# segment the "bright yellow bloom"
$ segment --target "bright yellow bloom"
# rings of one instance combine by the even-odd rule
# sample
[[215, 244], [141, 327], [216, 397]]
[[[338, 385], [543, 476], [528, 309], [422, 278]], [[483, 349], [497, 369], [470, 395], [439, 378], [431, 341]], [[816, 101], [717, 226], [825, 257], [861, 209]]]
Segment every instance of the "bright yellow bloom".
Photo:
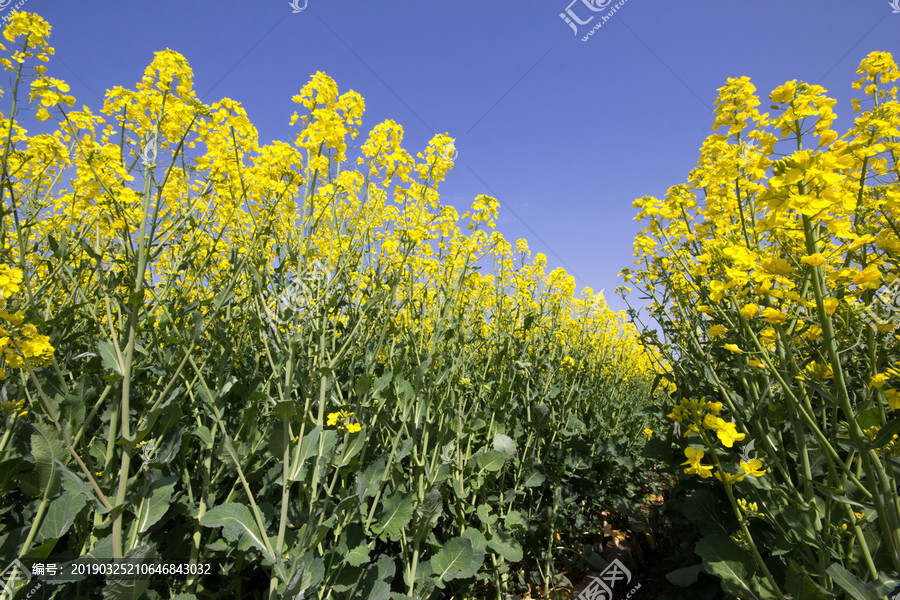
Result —
[[684, 474], [697, 474], [704, 478], [708, 478], [711, 476], [712, 466], [700, 464], [705, 452], [701, 449], [696, 449], [688, 445], [684, 450], [687, 460], [680, 465], [688, 465], [684, 470]]
[[869, 386], [879, 389], [885, 385], [889, 378], [889, 375], [886, 373], [880, 373], [870, 378]]
[[762, 477], [765, 473], [767, 471], [762, 469], [763, 464], [760, 459], [753, 459], [749, 461], [741, 460], [741, 467], [746, 474], [752, 475], [758, 477]]
[[886, 398], [889, 404], [890, 408], [896, 410], [900, 409], [900, 392], [896, 389], [891, 388], [884, 391], [885, 398]]
[[735, 441], [742, 441], [746, 436], [746, 434], [737, 432], [735, 423], [722, 421], [721, 423], [717, 423], [717, 436], [724, 446], [731, 448]]
[[708, 333], [709, 337], [713, 339], [721, 337], [727, 333], [728, 329], [721, 325], [717, 324], [709, 328]]
[[776, 324], [783, 323], [789, 316], [777, 309], [770, 307], [766, 307], [760, 312], [760, 316], [767, 322], [771, 324]]
[[759, 310], [759, 306], [753, 303], [749, 303], [742, 307], [740, 312], [744, 317], [749, 319], [755, 317]]
[[814, 254], [808, 255], [801, 258], [800, 260], [804, 263], [814, 267], [819, 266], [825, 263], [826, 261], [825, 257], [820, 253], [816, 253]]
[[740, 349], [737, 345], [732, 343], [727, 343], [729, 344], [724, 344], [724, 348], [734, 353], [739, 354], [743, 354], [743, 350]]
[[326, 425], [330, 427], [336, 426], [337, 430], [345, 429], [350, 433], [354, 433], [361, 430], [361, 425], [357, 423], [349, 423], [350, 418], [356, 413], [343, 410], [341, 410], [327, 415]]
[[732, 484], [738, 482], [743, 481], [745, 473], [733, 474], [726, 472], [717, 470], [715, 473], [715, 477], [720, 481], [722, 481], [728, 484]]

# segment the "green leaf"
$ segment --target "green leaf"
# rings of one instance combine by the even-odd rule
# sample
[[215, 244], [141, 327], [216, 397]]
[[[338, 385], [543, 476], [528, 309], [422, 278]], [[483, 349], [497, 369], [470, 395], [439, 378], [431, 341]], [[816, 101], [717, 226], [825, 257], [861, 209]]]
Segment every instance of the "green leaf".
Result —
[[292, 470], [289, 479], [295, 481], [302, 479], [305, 475], [303, 468], [307, 460], [318, 456], [319, 448], [319, 438], [323, 435], [323, 455], [327, 457], [336, 442], [336, 432], [332, 430], [323, 431], [323, 427], [316, 427], [303, 437], [301, 441], [299, 459], [296, 464], [292, 464]]
[[226, 503], [213, 508], [200, 517], [200, 524], [209, 528], [222, 527], [226, 538], [233, 542], [240, 540], [243, 536], [247, 536], [251, 543], [263, 552], [268, 559], [274, 561], [274, 557], [268, 552], [261, 532], [256, 524], [248, 507], [242, 504], [234, 503]]
[[516, 452], [516, 445], [512, 438], [504, 434], [496, 434], [493, 441], [493, 447], [495, 451], [510, 455], [514, 455]]
[[463, 532], [462, 536], [470, 541], [474, 551], [484, 553], [487, 548], [487, 540], [482, 532], [478, 529], [474, 527], [469, 527]]
[[42, 540], [55, 539], [61, 538], [71, 527], [77, 514], [87, 504], [87, 498], [81, 494], [66, 492], [50, 502], [43, 521], [40, 527], [40, 533]]
[[369, 562], [370, 561], [368, 544], [361, 544], [348, 552], [344, 558], [348, 564], [354, 567], [358, 567]]
[[837, 563], [831, 563], [826, 570], [826, 571], [836, 583], [856, 600], [880, 600], [880, 597], [873, 591], [871, 587], [859, 579], [852, 573]]
[[833, 596], [825, 591], [820, 585], [813, 581], [809, 575], [802, 568], [791, 561], [786, 572], [785, 583], [785, 593], [795, 598], [806, 600], [825, 600]]
[[173, 430], [168, 431], [161, 439], [157, 448], [152, 457], [152, 463], [158, 465], [165, 465], [172, 461], [178, 454], [180, 450], [184, 428], [180, 427]]
[[386, 457], [382, 456], [370, 465], [362, 472], [357, 475], [357, 494], [360, 502], [369, 497], [374, 497], [378, 492], [382, 484], [382, 478], [387, 461]]
[[164, 516], [171, 506], [171, 500], [178, 477], [174, 476], [170, 476], [151, 482], [149, 493], [140, 504], [140, 510], [138, 516], [138, 521], [139, 533], [145, 533]]
[[417, 542], [422, 540], [433, 528], [441, 514], [443, 509], [443, 498], [438, 487], [432, 487], [417, 509], [418, 519], [418, 527], [414, 538]]
[[119, 361], [115, 348], [112, 343], [100, 339], [97, 343], [97, 348], [101, 358], [104, 369], [115, 373], [124, 378], [124, 371]]
[[479, 520], [487, 526], [493, 525], [497, 521], [498, 517], [495, 515], [491, 515], [492, 509], [491, 505], [484, 504], [480, 504], [476, 510]]
[[516, 510], [509, 510], [504, 520], [504, 525], [507, 527], [520, 527], [525, 525], [526, 523], [522, 513]]
[[31, 452], [33, 456], [36, 468], [39, 474], [42, 488], [50, 487], [49, 498], [57, 494], [60, 475], [56, 465], [60, 463], [65, 464], [68, 456], [65, 445], [59, 433], [52, 425], [45, 423], [34, 423], [34, 432], [31, 436]]
[[545, 480], [545, 475], [538, 470], [534, 469], [528, 473], [523, 484], [525, 488], [537, 487], [541, 486]]
[[405, 494], [401, 492], [397, 492], [383, 501], [383, 509], [378, 523], [373, 526], [372, 530], [383, 539], [386, 537], [396, 541], [400, 539], [401, 532], [409, 523], [413, 514], [414, 506], [414, 497], [410, 494]]
[[478, 466], [487, 471], [494, 472], [499, 471], [503, 466], [508, 456], [507, 454], [494, 450], [479, 455], [476, 459]]
[[309, 551], [302, 556], [297, 561], [296, 568], [286, 586], [283, 598], [302, 599], [308, 597], [315, 597], [312, 593], [324, 579], [325, 573], [324, 561], [319, 557], [315, 556], [313, 552]]
[[445, 582], [457, 579], [464, 579], [474, 576], [483, 563], [483, 555], [479, 556], [473, 549], [471, 541], [461, 537], [457, 537], [450, 540], [445, 544], [443, 549], [432, 557], [431, 562], [433, 573], [438, 576], [438, 581]]
[[361, 451], [366, 441], [365, 435], [360, 434], [358, 435], [351, 435], [350, 440], [346, 448], [340, 456], [337, 466], [339, 468], [349, 465], [354, 457]]
[[273, 409], [273, 413], [279, 421], [291, 421], [297, 413], [297, 405], [295, 401], [292, 400], [278, 401]]
[[84, 496], [88, 500], [95, 500], [95, 492], [89, 483], [82, 478], [82, 476], [71, 471], [63, 465], [63, 463], [56, 459], [54, 459], [59, 475], [61, 476], [63, 488], [67, 491]]
[[756, 571], [756, 567], [751, 558], [746, 552], [726, 535], [714, 534], [701, 539], [696, 545], [695, 552], [702, 558], [705, 571], [721, 580], [723, 591], [733, 596], [763, 600], [775, 596], [774, 591], [765, 579]]
[[197, 427], [193, 429], [192, 433], [204, 443], [207, 447], [213, 444], [213, 440], [212, 433], [208, 427], [202, 425], [198, 425]]
[[693, 566], [679, 569], [667, 573], [665, 577], [671, 583], [680, 587], [687, 587], [696, 583], [700, 573], [704, 571], [703, 563]]
[[494, 535], [488, 542], [488, 547], [509, 562], [518, 562], [522, 560], [523, 556], [523, 551], [521, 545], [513, 536], [506, 532], [502, 531], [497, 531]]

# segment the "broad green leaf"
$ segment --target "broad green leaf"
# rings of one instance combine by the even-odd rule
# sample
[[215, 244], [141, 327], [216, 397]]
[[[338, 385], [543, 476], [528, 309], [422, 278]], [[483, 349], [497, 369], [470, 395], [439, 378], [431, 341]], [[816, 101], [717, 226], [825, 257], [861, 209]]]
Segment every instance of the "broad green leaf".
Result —
[[325, 568], [323, 559], [314, 555], [313, 551], [309, 551], [299, 558], [296, 562], [296, 567], [290, 579], [286, 585], [283, 598], [297, 599], [310, 598], [315, 597], [312, 593], [319, 585], [323, 581], [325, 574]]
[[374, 497], [378, 492], [382, 484], [382, 479], [387, 460], [386, 457], [382, 456], [357, 475], [357, 494], [360, 502], [369, 497]]
[[471, 542], [474, 551], [484, 553], [487, 547], [487, 540], [482, 532], [478, 529], [474, 527], [469, 527], [463, 532], [462, 536]]
[[524, 526], [525, 522], [524, 518], [521, 512], [516, 510], [510, 510], [506, 515], [504, 522], [505, 527], [517, 527]]
[[493, 441], [493, 446], [494, 450], [509, 455], [514, 455], [516, 452], [516, 445], [512, 438], [504, 434], [496, 434]]
[[775, 594], [765, 579], [758, 573], [750, 555], [727, 536], [719, 534], [714, 534], [701, 539], [695, 547], [695, 551], [703, 560], [704, 568], [706, 572], [720, 579], [725, 592], [733, 596], [758, 600], [767, 600]]
[[387, 537], [395, 541], [399, 541], [401, 532], [409, 523], [413, 514], [414, 506], [414, 497], [410, 494], [405, 494], [401, 492], [397, 492], [383, 501], [383, 509], [378, 523], [373, 526], [373, 531], [383, 538]]
[[41, 540], [57, 539], [62, 537], [71, 527], [77, 514], [87, 504], [87, 498], [82, 494], [66, 492], [50, 502], [40, 529]]
[[542, 473], [536, 469], [534, 469], [527, 474], [523, 483], [524, 487], [528, 488], [541, 486], [544, 482], [546, 478], [543, 473]]
[[820, 585], [813, 581], [807, 573], [802, 570], [804, 569], [791, 561], [786, 572], [784, 592], [796, 598], [806, 600], [825, 600], [831, 597]]
[[508, 456], [507, 454], [494, 450], [479, 455], [476, 460], [479, 467], [486, 471], [495, 472], [500, 470], [503, 466]]
[[233, 542], [240, 540], [243, 536], [247, 536], [253, 546], [257, 547], [270, 560], [275, 560], [268, 551], [261, 533], [248, 507], [242, 504], [234, 503], [226, 503], [213, 508], [200, 517], [200, 524], [209, 528], [222, 527], [226, 538]]
[[880, 598], [869, 585], [862, 581], [852, 573], [837, 563], [831, 563], [826, 570], [826, 571], [839, 586], [848, 593], [856, 600], [880, 600]]
[[895, 418], [887, 423], [885, 426], [880, 429], [878, 434], [872, 442], [871, 446], [874, 448], [880, 448], [890, 443], [894, 435], [900, 433], [900, 418]]
[[140, 510], [138, 516], [138, 521], [139, 533], [145, 533], [164, 516], [169, 509], [171, 504], [171, 500], [178, 477], [174, 476], [169, 476], [152, 482], [148, 491], [148, 495], [143, 498], [140, 504]]
[[678, 569], [670, 572], [665, 575], [666, 579], [671, 583], [680, 587], [686, 587], [690, 586], [696, 582], [700, 573], [704, 571], [703, 564], [699, 564], [694, 566]]
[[443, 497], [437, 487], [432, 487], [422, 502], [417, 509], [418, 519], [417, 518], [418, 526], [415, 536], [415, 541], [420, 541], [430, 532], [440, 516], [443, 509]]
[[159, 465], [165, 465], [172, 461], [178, 454], [180, 450], [184, 428], [179, 426], [178, 428], [168, 431], [162, 438], [152, 456], [152, 463]]
[[63, 465], [59, 460], [54, 459], [59, 474], [62, 480], [62, 486], [66, 491], [84, 496], [87, 500], [95, 500], [95, 491], [88, 482], [83, 479], [81, 474], [76, 474]]
[[113, 344], [104, 340], [99, 340], [97, 343], [97, 347], [102, 363], [104, 369], [111, 371], [124, 378], [124, 372]]
[[493, 525], [497, 521], [498, 517], [495, 515], [490, 514], [492, 511], [492, 506], [485, 504], [480, 504], [476, 510], [479, 520], [487, 526]]
[[523, 551], [521, 546], [517, 540], [511, 535], [504, 531], [499, 531], [494, 533], [493, 537], [488, 542], [488, 547], [496, 553], [503, 557], [507, 562], [518, 562], [522, 560], [523, 556]]
[[192, 433], [201, 440], [204, 444], [208, 446], [212, 444], [213, 440], [212, 433], [208, 427], [201, 425], [199, 425], [193, 429]]
[[273, 413], [279, 421], [291, 421], [297, 413], [297, 403], [293, 400], [285, 400], [283, 401], [278, 401], [273, 408]]
[[59, 433], [52, 425], [45, 423], [35, 423], [33, 426], [35, 431], [31, 436], [31, 451], [35, 462], [35, 466], [39, 474], [42, 487], [51, 486], [49, 496], [51, 497], [57, 494], [60, 475], [55, 461], [66, 465], [69, 455]]
[[473, 549], [471, 541], [465, 538], [458, 537], [450, 540], [444, 545], [443, 549], [433, 556], [431, 560], [431, 566], [439, 581], [445, 582], [457, 579], [464, 579], [474, 576], [483, 563], [483, 556], [479, 556]]
[[351, 436], [346, 448], [340, 456], [337, 466], [339, 468], [349, 465], [354, 457], [361, 451], [366, 441], [365, 435], [360, 434], [351, 435]]
[[361, 544], [348, 552], [344, 557], [347, 563], [354, 567], [358, 567], [369, 562], [370, 561], [368, 544]]

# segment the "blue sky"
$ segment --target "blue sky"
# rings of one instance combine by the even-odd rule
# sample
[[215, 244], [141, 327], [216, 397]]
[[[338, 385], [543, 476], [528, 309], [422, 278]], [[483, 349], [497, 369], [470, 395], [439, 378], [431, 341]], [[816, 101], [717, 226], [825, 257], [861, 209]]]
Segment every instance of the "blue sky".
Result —
[[[294, 139], [287, 123], [296, 106], [290, 100], [317, 70], [334, 77], [341, 92], [353, 88], [366, 99], [366, 113], [358, 145], [375, 124], [390, 118], [405, 126], [405, 147], [415, 155], [434, 133], [447, 132], [457, 139], [458, 161], [441, 189], [443, 200], [464, 211], [478, 193], [491, 194], [502, 202], [497, 228], [511, 241], [525, 237], [534, 251], [546, 253], [550, 269], [563, 265], [581, 287], [605, 288], [610, 305], [620, 310], [625, 304], [613, 294], [621, 268], [631, 265], [631, 241], [639, 228], [631, 202], [644, 195], [663, 196], [668, 187], [685, 181], [704, 138], [710, 134], [716, 90], [730, 77], [749, 76], [762, 97], [787, 80], [798, 79], [824, 86], [838, 102], [836, 127], [840, 134], [850, 125], [850, 85], [860, 60], [871, 51], [889, 51], [900, 61], [900, 13], [895, 14], [888, 0], [754, 2], [627, 0], [585, 43], [581, 39], [617, 2], [594, 14], [589, 8], [608, 5], [609, 0], [496, 0], [480, 3], [397, 0], [374, 2], [311, 0], [296, 14], [287, 1], [184, 0], [63, 2], [56, 0], [26, 0], [21, 9], [41, 14], [52, 26], [51, 44], [57, 49], [48, 74], [67, 80], [79, 103], [99, 108], [104, 90], [115, 85], [134, 87], [155, 52], [169, 47], [184, 55], [193, 67], [197, 94], [208, 104], [227, 96], [243, 103], [263, 142]], [[581, 21], [597, 14], [575, 34], [559, 15], [568, 9]]]

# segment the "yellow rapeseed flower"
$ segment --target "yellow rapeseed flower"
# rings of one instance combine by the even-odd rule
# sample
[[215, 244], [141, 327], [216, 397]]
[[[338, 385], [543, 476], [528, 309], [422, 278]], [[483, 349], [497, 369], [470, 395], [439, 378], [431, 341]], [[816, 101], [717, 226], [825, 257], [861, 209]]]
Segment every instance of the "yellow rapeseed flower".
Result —
[[687, 460], [680, 465], [688, 465], [684, 470], [684, 474], [697, 474], [704, 478], [711, 478], [712, 466], [706, 465], [702, 465], [701, 462], [705, 452], [701, 449], [696, 449], [688, 445], [684, 450]]

